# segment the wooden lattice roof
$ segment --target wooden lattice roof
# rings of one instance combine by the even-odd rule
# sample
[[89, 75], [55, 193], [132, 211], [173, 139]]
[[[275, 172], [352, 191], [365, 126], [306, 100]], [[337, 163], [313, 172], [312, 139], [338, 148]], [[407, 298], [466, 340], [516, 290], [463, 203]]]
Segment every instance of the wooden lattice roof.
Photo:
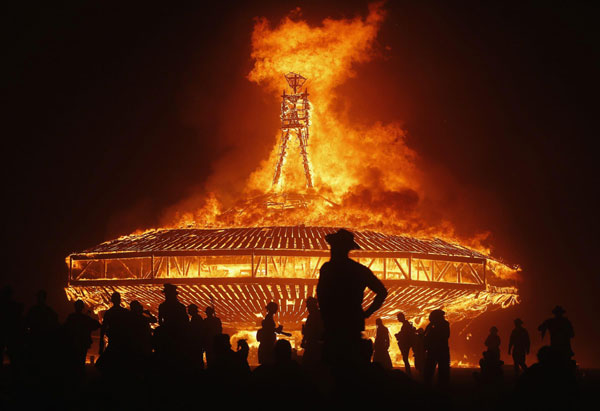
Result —
[[[329, 251], [329, 247], [325, 240], [325, 235], [337, 231], [338, 227], [282, 226], [262, 227], [213, 229], [157, 229], [140, 234], [124, 236], [95, 246], [81, 252], [72, 254], [73, 258], [97, 256], [99, 258], [108, 258], [112, 254], [122, 255], [133, 254], [139, 255], [148, 254], [227, 252], [243, 253], [278, 252], [287, 251], [324, 253]], [[483, 260], [489, 257], [473, 250], [438, 239], [423, 239], [405, 236], [389, 235], [371, 231], [353, 231], [355, 235], [355, 239], [361, 248], [357, 253], [364, 254], [374, 253], [443, 256]]]

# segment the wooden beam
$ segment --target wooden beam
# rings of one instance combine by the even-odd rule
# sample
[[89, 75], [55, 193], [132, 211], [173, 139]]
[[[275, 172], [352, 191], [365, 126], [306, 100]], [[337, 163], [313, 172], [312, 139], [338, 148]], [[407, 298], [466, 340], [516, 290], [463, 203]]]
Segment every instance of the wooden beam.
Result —
[[483, 282], [479, 275], [476, 271], [474, 267], [471, 264], [467, 263], [466, 265], [469, 267], [475, 279], [479, 284], [483, 284]]
[[444, 266], [440, 272], [439, 273], [436, 279], [433, 280], [435, 281], [440, 281], [443, 277], [443, 276], [450, 267], [452, 263], [450, 262], [446, 262]]
[[396, 264], [399, 269], [404, 277], [408, 280], [410, 279], [408, 274], [404, 271], [401, 265], [398, 261], [398, 260], [394, 258], [393, 260]]

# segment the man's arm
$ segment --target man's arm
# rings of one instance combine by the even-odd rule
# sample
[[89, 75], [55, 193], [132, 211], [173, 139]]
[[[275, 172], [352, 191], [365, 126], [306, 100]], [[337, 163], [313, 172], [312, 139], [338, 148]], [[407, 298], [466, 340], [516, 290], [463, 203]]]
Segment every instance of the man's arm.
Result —
[[374, 293], [375, 293], [375, 297], [373, 301], [366, 311], [364, 312], [365, 318], [368, 318], [382, 306], [388, 293], [384, 285], [372, 272], [369, 268], [365, 267], [366, 269], [366, 277], [367, 281], [366, 284], [369, 289]]

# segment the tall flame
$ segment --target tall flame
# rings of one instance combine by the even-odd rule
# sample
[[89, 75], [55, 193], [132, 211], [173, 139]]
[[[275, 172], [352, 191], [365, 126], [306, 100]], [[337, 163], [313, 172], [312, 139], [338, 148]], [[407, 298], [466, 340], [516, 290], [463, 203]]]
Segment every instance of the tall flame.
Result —
[[[340, 96], [340, 87], [349, 79], [357, 75], [356, 66], [373, 60], [378, 54], [376, 38], [386, 15], [381, 3], [370, 4], [368, 15], [347, 19], [325, 18], [318, 27], [292, 16], [286, 17], [275, 26], [263, 17], [256, 20], [251, 40], [254, 66], [246, 77], [261, 86], [276, 100], [288, 86], [284, 74], [294, 71], [309, 79], [303, 86], [309, 91], [311, 103], [311, 119], [309, 149], [315, 189], [313, 197], [328, 201], [314, 201], [306, 207], [292, 208], [283, 213], [265, 209], [264, 202], [241, 201], [232, 208], [225, 207], [214, 193], [209, 193], [203, 206], [190, 211], [179, 205], [174, 216], [170, 215], [164, 226], [246, 226], [295, 224], [345, 226], [357, 229], [372, 229], [389, 233], [439, 238], [489, 252], [482, 244], [487, 232], [458, 238], [453, 224], [443, 217], [443, 205], [432, 201], [423, 174], [417, 167], [418, 155], [405, 144], [405, 133], [399, 123], [361, 124], [351, 118], [347, 109], [348, 105]], [[306, 180], [297, 142], [291, 141], [282, 172], [282, 187], [272, 187], [273, 173], [279, 154], [279, 136], [274, 134], [271, 155], [258, 164], [247, 180], [242, 198], [254, 198], [275, 193], [306, 193]]]

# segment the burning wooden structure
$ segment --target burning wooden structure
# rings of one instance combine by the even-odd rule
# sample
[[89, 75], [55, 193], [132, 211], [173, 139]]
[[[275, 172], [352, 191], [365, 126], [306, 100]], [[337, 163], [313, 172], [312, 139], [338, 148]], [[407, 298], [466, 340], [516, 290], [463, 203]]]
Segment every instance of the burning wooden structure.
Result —
[[[118, 290], [126, 303], [136, 298], [154, 312], [163, 300], [162, 285], [167, 282], [178, 285], [181, 301], [186, 304], [194, 303], [202, 307], [215, 303], [218, 314], [225, 323], [237, 328], [255, 327], [262, 317], [265, 305], [272, 300], [280, 305], [279, 320], [289, 328], [297, 328], [306, 315], [305, 304], [306, 298], [315, 294], [320, 266], [329, 258], [329, 248], [323, 237], [338, 229], [333, 227], [286, 226], [218, 229], [160, 229], [122, 237], [68, 256], [69, 271], [67, 293], [70, 300], [84, 299], [97, 313], [109, 307], [111, 293]], [[416, 318], [436, 308], [444, 307], [450, 317], [461, 318], [475, 316], [491, 306], [506, 307], [519, 301], [515, 288], [495, 287], [494, 267], [499, 263], [478, 252], [437, 239], [427, 240], [368, 231], [355, 231], [355, 239], [362, 249], [353, 251], [351, 256], [369, 267], [386, 285], [390, 294], [377, 316], [391, 320], [399, 309]], [[364, 303], [369, 303], [372, 296], [368, 293]]]

